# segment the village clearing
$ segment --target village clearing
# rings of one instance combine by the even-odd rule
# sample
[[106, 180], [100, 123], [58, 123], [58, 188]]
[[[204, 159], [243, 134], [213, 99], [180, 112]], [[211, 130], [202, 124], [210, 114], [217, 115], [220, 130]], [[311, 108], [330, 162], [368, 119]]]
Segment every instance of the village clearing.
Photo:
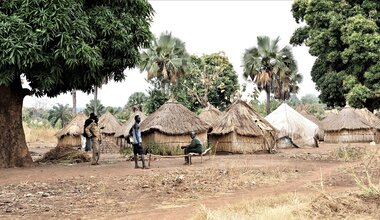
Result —
[[[40, 163], [31, 168], [0, 169], [0, 219], [293, 219], [380, 219], [380, 168], [380, 146], [367, 144], [322, 144], [320, 148], [282, 149], [276, 154], [230, 155], [212, 155], [210, 159], [206, 158], [202, 165], [199, 158], [194, 158], [192, 166], [184, 166], [182, 158], [171, 159], [165, 158], [151, 162], [150, 170], [134, 169], [132, 161], [128, 161], [118, 154], [102, 154], [99, 166], [92, 166], [88, 163], [71, 164], [67, 162], [55, 164], [51, 163]], [[40, 143], [30, 143], [29, 149], [35, 160], [54, 147], [54, 144]]]

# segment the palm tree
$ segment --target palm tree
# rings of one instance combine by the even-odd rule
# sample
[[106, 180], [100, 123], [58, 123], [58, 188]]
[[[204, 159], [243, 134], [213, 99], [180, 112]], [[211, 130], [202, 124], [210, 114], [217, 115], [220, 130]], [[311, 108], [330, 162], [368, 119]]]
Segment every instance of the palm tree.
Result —
[[161, 89], [163, 93], [168, 95], [169, 91], [168, 85], [175, 84], [178, 77], [179, 77], [185, 73], [187, 66], [189, 62], [189, 56], [185, 48], [185, 43], [179, 39], [175, 37], [174, 38], [170, 32], [163, 32], [158, 39], [154, 39], [150, 48], [145, 51], [141, 53], [139, 66], [141, 72], [145, 70], [148, 74], [148, 80], [155, 78], [159, 80]]
[[127, 108], [136, 108], [141, 111], [143, 106], [147, 100], [148, 97], [142, 92], [134, 92], [128, 99], [128, 101], [126, 105]]
[[106, 109], [101, 103], [100, 100], [96, 100], [92, 99], [91, 101], [90, 99], [90, 103], [86, 104], [86, 108], [84, 109], [84, 113], [88, 115], [93, 112], [98, 115], [98, 114], [101, 115], [105, 113]]
[[48, 119], [52, 124], [54, 127], [59, 120], [61, 121], [61, 127], [62, 127], [68, 123], [71, 120], [72, 116], [70, 112], [71, 111], [68, 104], [64, 105], [60, 104], [56, 104], [58, 105], [53, 106], [53, 108], [49, 110], [49, 114]]
[[259, 36], [257, 39], [257, 47], [253, 47], [246, 50], [243, 56], [244, 77], [250, 77], [257, 86], [260, 91], [264, 90], [267, 96], [266, 109], [268, 115], [270, 112], [270, 95], [273, 91], [276, 97], [286, 97], [289, 90], [290, 81], [290, 77], [297, 68], [290, 47], [286, 46], [280, 50], [278, 45], [279, 37], [273, 40], [266, 36]]

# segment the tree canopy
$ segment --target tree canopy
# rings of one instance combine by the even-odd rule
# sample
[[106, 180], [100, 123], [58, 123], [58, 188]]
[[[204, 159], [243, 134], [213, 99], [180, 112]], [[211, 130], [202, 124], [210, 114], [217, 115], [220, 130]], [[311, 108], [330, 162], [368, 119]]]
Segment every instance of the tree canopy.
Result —
[[311, 72], [312, 80], [317, 84], [317, 89], [321, 92], [320, 97], [321, 101], [332, 107], [337, 106], [344, 106], [347, 102], [354, 107], [366, 107], [372, 110], [380, 107], [380, 24], [380, 2], [377, 0], [341, 0], [337, 1], [325, 0], [296, 0], [292, 7], [293, 16], [298, 24], [305, 21], [306, 25], [297, 29], [293, 34], [290, 42], [294, 45], [299, 45], [304, 44], [309, 47], [310, 54], [317, 57]]
[[[50, 97], [73, 90], [91, 91], [96, 87], [109, 80], [121, 81], [125, 78], [123, 71], [136, 65], [139, 59], [139, 49], [149, 45], [152, 35], [149, 29], [153, 13], [153, 7], [145, 0], [126, 1], [118, 0], [80, 0], [61, 0], [57, 1], [41, 0], [9, 0], [0, 2], [0, 95], [0, 131], [0, 167], [27, 166], [32, 164], [32, 159], [26, 145], [24, 132], [22, 128], [22, 105], [24, 96], [34, 94], [38, 96], [46, 95]], [[21, 75], [25, 78], [30, 89], [22, 88]]]
[[270, 94], [273, 93], [276, 99], [285, 100], [289, 99], [291, 93], [298, 93], [298, 88], [297, 83], [302, 82], [302, 76], [298, 72], [297, 65], [292, 53], [291, 47], [287, 46], [280, 49], [279, 46], [279, 36], [275, 39], [271, 39], [267, 36], [257, 36], [257, 45], [245, 50], [242, 61], [244, 69], [243, 75], [246, 78], [250, 77], [260, 91], [265, 90], [267, 97], [267, 115], [270, 111]]
[[94, 85], [100, 85], [104, 78], [113, 78], [116, 82], [124, 79], [123, 70], [134, 67], [139, 57], [139, 48], [148, 45], [151, 38], [151, 33], [149, 29], [153, 10], [150, 4], [143, 0], [131, 1], [90, 1], [62, 0], [53, 2], [42, 0], [11, 0], [0, 2], [0, 46], [1, 50], [0, 57], [0, 85], [9, 85], [22, 74], [30, 84], [32, 94], [53, 96], [76, 89], [88, 92], [92, 90]]

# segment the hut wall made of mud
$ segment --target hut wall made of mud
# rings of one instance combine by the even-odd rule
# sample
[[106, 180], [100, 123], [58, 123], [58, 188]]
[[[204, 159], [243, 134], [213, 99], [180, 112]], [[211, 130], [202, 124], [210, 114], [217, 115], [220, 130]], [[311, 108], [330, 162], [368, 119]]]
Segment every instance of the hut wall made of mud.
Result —
[[255, 136], [242, 136], [235, 133], [236, 132], [231, 132], [231, 133], [224, 135], [209, 135], [209, 142], [212, 146], [216, 148], [216, 152], [240, 153], [252, 153], [260, 151], [267, 149], [267, 148], [264, 143], [264, 138]]
[[[182, 146], [190, 144], [191, 140], [191, 138], [189, 134], [183, 135], [169, 135], [156, 131], [146, 134], [147, 133], [142, 133], [143, 145], [145, 147], [152, 145], [158, 146], [173, 147], [173, 148]], [[204, 146], [206, 146], [207, 142], [207, 134], [208, 133], [205, 132], [197, 134], [197, 138], [201, 141]]]
[[70, 135], [65, 135], [58, 139], [57, 147], [65, 146], [69, 146], [77, 148], [82, 147], [82, 140], [81, 135], [74, 135], [76, 136]]
[[370, 129], [351, 130], [343, 129], [345, 130], [337, 131], [325, 131], [324, 134], [324, 141], [328, 143], [348, 143], [353, 142], [351, 143], [360, 142], [370, 142], [374, 141], [375, 136], [373, 131]]

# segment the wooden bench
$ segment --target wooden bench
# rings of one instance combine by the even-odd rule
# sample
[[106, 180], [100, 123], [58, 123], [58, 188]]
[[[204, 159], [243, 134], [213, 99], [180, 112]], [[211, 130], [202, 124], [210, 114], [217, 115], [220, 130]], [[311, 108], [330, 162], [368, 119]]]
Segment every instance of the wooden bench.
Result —
[[192, 157], [201, 157], [201, 163], [203, 163], [203, 155], [204, 157], [207, 153], [209, 157], [210, 160], [211, 154], [211, 148], [207, 148], [204, 152], [200, 154], [198, 153], [191, 153], [184, 155], [168, 156], [164, 156], [149, 154], [147, 154], [148, 158], [148, 166], [150, 166], [151, 161], [156, 158], [160, 158], [158, 159], [165, 158], [178, 158], [189, 157], [189, 161], [188, 165], [191, 165], [192, 163]]
[[192, 157], [195, 157], [200, 156], [201, 158], [201, 163], [203, 163], [203, 155], [204, 157], [207, 153], [209, 157], [210, 160], [211, 154], [211, 148], [207, 148], [204, 152], [200, 154], [198, 153], [189, 153], [188, 155], [184, 155], [184, 156], [188, 156], [189, 160], [188, 166], [189, 165], [193, 164], [192, 163]]

